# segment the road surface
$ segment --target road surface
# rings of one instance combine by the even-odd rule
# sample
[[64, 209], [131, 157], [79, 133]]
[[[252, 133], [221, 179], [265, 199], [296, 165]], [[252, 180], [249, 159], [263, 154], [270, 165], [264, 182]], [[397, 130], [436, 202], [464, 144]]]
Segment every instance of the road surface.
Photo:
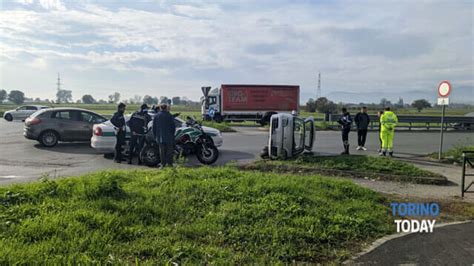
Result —
[[[79, 175], [103, 169], [124, 169], [144, 166], [139, 166], [123, 164], [117, 164], [97, 153], [86, 143], [61, 143], [53, 148], [43, 148], [38, 142], [25, 139], [22, 134], [24, 124], [20, 122], [8, 122], [0, 119], [0, 185], [4, 184], [34, 180], [46, 175], [52, 178], [62, 176]], [[267, 141], [268, 132], [254, 127], [237, 127], [238, 132], [232, 133], [223, 133], [224, 144], [220, 149], [220, 157], [215, 165], [223, 165], [230, 162], [244, 163], [255, 159]], [[439, 139], [439, 134], [434, 132], [400, 132], [395, 135], [395, 150], [397, 154], [404, 156], [418, 156], [437, 151]], [[338, 154], [342, 149], [340, 133], [336, 131], [321, 131], [316, 133], [315, 152], [323, 154]], [[447, 149], [457, 144], [474, 143], [474, 137], [472, 133], [450, 132], [445, 135], [445, 148]], [[369, 150], [367, 152], [355, 151], [356, 133], [352, 131], [350, 136], [351, 150], [354, 154], [375, 154], [378, 147], [378, 138], [376, 132], [369, 132], [367, 146]], [[188, 159], [188, 164], [200, 164], [192, 157]]]

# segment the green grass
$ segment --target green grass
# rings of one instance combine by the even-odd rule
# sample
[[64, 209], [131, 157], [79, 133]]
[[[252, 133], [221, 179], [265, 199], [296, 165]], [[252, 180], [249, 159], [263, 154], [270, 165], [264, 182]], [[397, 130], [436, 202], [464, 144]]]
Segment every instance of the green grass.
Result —
[[145, 262], [156, 264], [204, 264], [209, 263], [226, 264], [314, 262], [339, 263], [361, 249], [362, 245], [375, 238], [392, 232], [393, 228], [387, 201], [378, 194], [347, 181], [338, 181], [316, 176], [301, 176], [269, 174], [238, 170], [226, 167], [206, 168], [196, 169], [170, 169], [163, 171], [140, 170], [130, 171], [106, 171], [75, 178], [26, 184], [0, 188], [0, 264], [132, 263]]
[[214, 128], [219, 130], [222, 132], [235, 132], [237, 131], [230, 126], [230, 123], [225, 122], [221, 123], [219, 123], [212, 121], [202, 121], [202, 125], [205, 126]]
[[358, 155], [344, 156], [321, 156], [303, 155], [294, 159], [283, 161], [270, 161], [266, 163], [302, 166], [309, 166], [313, 168], [328, 169], [357, 171], [371, 173], [375, 173], [410, 176], [417, 177], [432, 177], [437, 175], [429, 171], [423, 170], [409, 163], [404, 162], [384, 157], [362, 156]]
[[[449, 163], [454, 163], [454, 162], [458, 163], [462, 163], [463, 158], [462, 156], [462, 152], [465, 151], [474, 151], [474, 146], [472, 145], [455, 145], [455, 146], [442, 154], [443, 161]], [[430, 158], [434, 159], [438, 159], [438, 154], [437, 152], [429, 155]]]

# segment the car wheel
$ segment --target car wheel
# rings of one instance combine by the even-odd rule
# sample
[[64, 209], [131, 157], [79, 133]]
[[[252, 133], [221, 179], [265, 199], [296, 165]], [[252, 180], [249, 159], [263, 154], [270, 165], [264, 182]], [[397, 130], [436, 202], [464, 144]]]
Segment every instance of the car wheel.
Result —
[[13, 119], [12, 115], [10, 114], [6, 114], [4, 117], [4, 119], [8, 121], [12, 121]]
[[40, 136], [39, 140], [42, 145], [46, 147], [53, 147], [57, 144], [59, 140], [59, 136], [58, 135], [55, 131], [49, 130], [44, 132], [40, 135]]

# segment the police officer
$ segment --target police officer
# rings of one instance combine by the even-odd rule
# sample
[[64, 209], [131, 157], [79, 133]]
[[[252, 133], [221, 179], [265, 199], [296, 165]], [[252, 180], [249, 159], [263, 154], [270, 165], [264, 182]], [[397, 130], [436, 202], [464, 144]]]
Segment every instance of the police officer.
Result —
[[121, 163], [122, 159], [122, 146], [125, 142], [126, 126], [124, 115], [125, 109], [126, 109], [126, 105], [124, 103], [120, 103], [117, 108], [117, 112], [115, 113], [114, 114], [110, 121], [114, 127], [116, 135], [116, 143], [115, 148], [114, 161], [117, 163]]
[[384, 113], [381, 115], [380, 120], [381, 127], [380, 132], [380, 137], [382, 141], [382, 150], [380, 154], [382, 156], [386, 156], [387, 150], [389, 154], [389, 155], [393, 157], [393, 145], [394, 133], [395, 127], [398, 122], [398, 119], [394, 112], [390, 111], [390, 107], [386, 107]]
[[349, 153], [349, 133], [351, 129], [352, 123], [352, 118], [346, 108], [342, 108], [342, 114], [338, 122], [341, 126], [342, 138], [344, 149], [344, 151], [340, 154], [342, 155], [346, 154], [347, 156]]
[[359, 113], [357, 113], [354, 119], [357, 128], [358, 144], [357, 150], [362, 150], [366, 151], [367, 150], [365, 146], [368, 128], [368, 127], [370, 123], [370, 118], [368, 114], [367, 113], [367, 107], [364, 106]]
[[161, 161], [161, 166], [164, 167], [168, 166], [172, 166], [173, 162], [173, 155], [175, 142], [174, 139], [175, 129], [174, 116], [170, 114], [170, 107], [166, 104], [161, 104], [160, 107], [160, 111], [155, 116], [153, 120], [153, 130], [154, 136], [156, 140], [159, 145], [159, 149]]
[[131, 137], [129, 145], [129, 153], [128, 164], [132, 164], [132, 160], [135, 153], [137, 153], [138, 157], [138, 164], [141, 164], [140, 152], [143, 146], [145, 140], [145, 136], [148, 131], [148, 123], [152, 120], [148, 112], [148, 105], [144, 104], [140, 106], [140, 110], [133, 113], [129, 121], [128, 120], [128, 125], [131, 131]]

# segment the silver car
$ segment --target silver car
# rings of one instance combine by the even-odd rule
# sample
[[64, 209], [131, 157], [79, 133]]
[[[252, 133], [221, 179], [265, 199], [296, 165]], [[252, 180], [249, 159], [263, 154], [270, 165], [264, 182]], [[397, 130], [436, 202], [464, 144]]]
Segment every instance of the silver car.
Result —
[[16, 109], [7, 111], [4, 113], [3, 118], [8, 121], [18, 120], [22, 120], [23, 121], [27, 118], [32, 114], [40, 110], [44, 109], [49, 108], [48, 106], [32, 105], [25, 105], [23, 106], [17, 107]]
[[40, 110], [25, 120], [24, 135], [25, 138], [39, 141], [44, 147], [53, 147], [60, 141], [90, 141], [94, 124], [99, 124], [105, 122], [106, 118], [98, 114], [88, 110], [76, 108], [50, 108], [48, 109]]

